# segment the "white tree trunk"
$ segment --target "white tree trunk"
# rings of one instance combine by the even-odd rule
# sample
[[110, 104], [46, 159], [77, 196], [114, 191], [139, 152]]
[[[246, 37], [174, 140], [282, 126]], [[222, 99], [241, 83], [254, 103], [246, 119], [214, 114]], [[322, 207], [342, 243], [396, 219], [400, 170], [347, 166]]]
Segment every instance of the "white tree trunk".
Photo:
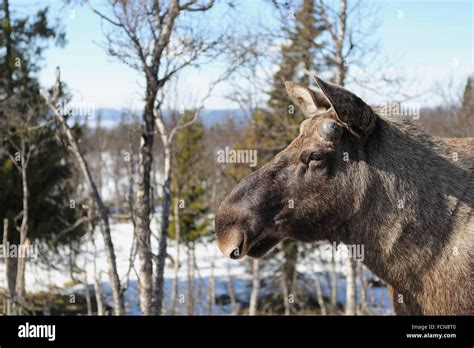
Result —
[[155, 299], [156, 312], [159, 316], [161, 314], [164, 294], [164, 270], [166, 258], [168, 229], [169, 223], [169, 212], [171, 197], [171, 184], [172, 166], [171, 168], [172, 160], [172, 147], [171, 142], [165, 143], [164, 170], [164, 177], [165, 179], [163, 187], [163, 199], [161, 219], [161, 232], [159, 244], [155, 285], [156, 293]]
[[288, 316], [289, 315], [290, 315], [291, 310], [290, 312], [289, 294], [288, 283], [285, 278], [285, 276], [282, 276], [280, 281], [281, 285], [282, 293], [283, 297], [284, 309], [284, 315]]
[[367, 293], [367, 283], [363, 264], [360, 262], [357, 263], [358, 267], [358, 279], [360, 286], [360, 292], [361, 290], [360, 297], [360, 314], [367, 314], [369, 313], [369, 309], [367, 299], [368, 294]]
[[[14, 258], [8, 257], [8, 252], [5, 257], [4, 264], [5, 279], [6, 283], [5, 290], [5, 299], [6, 297], [4, 312], [6, 315], [10, 315], [14, 314], [16, 296], [15, 292], [16, 278], [17, 260]], [[9, 243], [8, 223], [8, 219], [5, 218], [3, 221], [3, 245], [5, 246]]]
[[[29, 157], [26, 153], [26, 145], [24, 139], [21, 137], [21, 162], [20, 164], [23, 196], [22, 203], [23, 208], [22, 221], [20, 227], [20, 247], [24, 247], [26, 251], [29, 242], [27, 237], [29, 218], [29, 195], [27, 171]], [[18, 314], [23, 314], [23, 308], [25, 304], [26, 288], [25, 290], [26, 255], [19, 254], [17, 259], [18, 261], [16, 279], [16, 298], [19, 305]]]
[[195, 280], [194, 263], [194, 259], [193, 255], [194, 249], [193, 242], [188, 242], [187, 269], [188, 267], [187, 280], [187, 315], [194, 315], [195, 293]]
[[135, 220], [135, 236], [137, 240], [137, 246], [140, 264], [139, 285], [140, 310], [142, 315], [151, 315], [153, 311], [152, 305], [153, 301], [153, 270], [151, 246], [150, 233], [150, 184], [151, 158], [151, 147], [147, 142], [142, 134], [138, 168], [139, 180], [137, 187], [134, 216]]
[[252, 264], [253, 262], [252, 273], [252, 289], [250, 298], [249, 311], [249, 315], [253, 316], [256, 315], [257, 311], [258, 301], [258, 296], [260, 288], [259, 261], [259, 259], [253, 259]]
[[216, 256], [214, 251], [213, 254], [211, 258], [211, 263], [210, 268], [211, 266], [211, 271], [209, 280], [208, 285], [208, 315], [213, 315], [214, 313], [215, 297], [215, 278], [214, 274], [215, 264], [215, 258]]
[[84, 265], [84, 274], [83, 283], [85, 287], [86, 306], [87, 310], [87, 315], [90, 316], [92, 315], [92, 306], [90, 290], [88, 284], [88, 277], [86, 265]]
[[330, 303], [333, 314], [338, 314], [337, 303], [338, 283], [338, 279], [335, 256], [335, 252], [333, 250], [331, 260], [331, 290]]
[[230, 300], [232, 309], [232, 315], [237, 315], [238, 313], [239, 307], [238, 307], [235, 295], [233, 281], [230, 271], [229, 263], [227, 267], [228, 279], [228, 283], [227, 281], [229, 296]]
[[[334, 43], [335, 47], [334, 53], [335, 53], [336, 72], [335, 77], [335, 83], [344, 87], [347, 70], [345, 61], [344, 63], [343, 49], [346, 38], [346, 29], [347, 7], [347, 0], [340, 0], [340, 11], [338, 15], [339, 22], [337, 27], [338, 31], [337, 37]], [[350, 256], [346, 263], [346, 271], [347, 275], [346, 280], [346, 315], [356, 315], [357, 304], [356, 293], [356, 260]]]
[[321, 284], [321, 282], [318, 274], [316, 274], [316, 277], [314, 282], [316, 293], [316, 295], [321, 312], [322, 315], [327, 315], [328, 313], [325, 301], [324, 300]]
[[101, 285], [101, 280], [100, 275], [97, 269], [96, 262], [96, 257], [95, 246], [94, 249], [94, 259], [93, 263], [94, 281], [94, 289], [96, 301], [97, 309], [97, 315], [102, 317], [105, 313], [105, 307], [104, 302], [103, 293]]
[[338, 33], [337, 38], [335, 44], [335, 56], [336, 70], [335, 83], [343, 86], [345, 81], [346, 75], [346, 65], [344, 61], [343, 51], [344, 43], [346, 39], [346, 28], [347, 6], [347, 0], [340, 0], [340, 8], [338, 28]]
[[180, 254], [180, 228], [179, 207], [179, 202], [175, 202], [174, 211], [175, 233], [176, 250], [174, 266], [174, 272], [172, 296], [171, 314], [174, 315], [176, 312], [176, 308], [179, 289], [179, 270], [180, 260], [179, 262]]
[[346, 262], [346, 269], [347, 273], [346, 280], [346, 306], [345, 315], [357, 315], [357, 305], [356, 282], [356, 261], [353, 257], [349, 256]]
[[93, 267], [94, 289], [97, 307], [97, 315], [101, 316], [104, 315], [105, 310], [104, 309], [103, 294], [101, 285], [100, 276], [97, 269], [97, 250], [95, 242], [94, 231], [93, 215], [93, 211], [92, 202], [90, 202], [88, 212], [88, 235], [89, 241], [92, 246]]

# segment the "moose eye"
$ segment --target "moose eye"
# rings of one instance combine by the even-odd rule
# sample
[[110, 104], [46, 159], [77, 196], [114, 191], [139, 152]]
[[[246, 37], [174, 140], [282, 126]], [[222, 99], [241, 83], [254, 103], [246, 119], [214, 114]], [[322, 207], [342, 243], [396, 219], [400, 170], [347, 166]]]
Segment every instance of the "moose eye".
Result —
[[303, 151], [300, 156], [300, 159], [303, 164], [308, 167], [309, 166], [316, 166], [318, 167], [324, 165], [326, 161], [326, 154], [322, 152], [317, 152]]
[[315, 152], [311, 153], [309, 158], [309, 162], [312, 161], [319, 162], [317, 163], [322, 163], [324, 161], [324, 157], [323, 154]]

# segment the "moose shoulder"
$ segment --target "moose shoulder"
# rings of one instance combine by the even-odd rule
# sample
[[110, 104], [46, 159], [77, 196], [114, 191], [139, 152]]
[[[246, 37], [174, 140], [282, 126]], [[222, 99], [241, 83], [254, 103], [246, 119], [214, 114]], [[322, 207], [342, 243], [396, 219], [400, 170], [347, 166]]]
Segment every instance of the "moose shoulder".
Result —
[[387, 282], [391, 287], [395, 312], [399, 314], [474, 314], [474, 219], [473, 215], [474, 195], [474, 139], [441, 139], [429, 135], [407, 120], [397, 117], [381, 116], [357, 96], [341, 87], [317, 78], [318, 91], [288, 81], [285, 86], [291, 99], [305, 114], [298, 137], [268, 163], [242, 180], [221, 204], [216, 215], [216, 230], [218, 245], [222, 252], [233, 259], [245, 256], [261, 257], [283, 239], [290, 238], [305, 242], [324, 240], [365, 245], [364, 262], [372, 271]]

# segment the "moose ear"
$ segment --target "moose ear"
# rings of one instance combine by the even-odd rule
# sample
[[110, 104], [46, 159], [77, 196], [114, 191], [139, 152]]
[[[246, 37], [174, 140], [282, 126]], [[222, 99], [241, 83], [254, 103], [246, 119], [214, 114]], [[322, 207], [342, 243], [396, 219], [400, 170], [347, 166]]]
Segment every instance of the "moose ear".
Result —
[[329, 101], [335, 111], [338, 118], [351, 132], [361, 139], [365, 138], [370, 134], [374, 127], [378, 116], [375, 113], [362, 99], [340, 86], [325, 81], [316, 76], [315, 79], [317, 84]]
[[310, 89], [303, 85], [297, 83], [286, 81], [285, 85], [287, 93], [293, 103], [304, 113], [305, 117], [310, 118], [328, 110], [332, 107], [326, 96], [320, 91], [314, 91]]

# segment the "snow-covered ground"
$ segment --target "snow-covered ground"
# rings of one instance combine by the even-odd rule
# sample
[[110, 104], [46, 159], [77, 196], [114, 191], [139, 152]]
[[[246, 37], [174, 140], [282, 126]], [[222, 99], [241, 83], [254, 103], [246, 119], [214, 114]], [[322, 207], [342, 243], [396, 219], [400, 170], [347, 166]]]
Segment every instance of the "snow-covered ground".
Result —
[[[237, 302], [241, 305], [249, 302], [251, 287], [251, 277], [249, 264], [246, 260], [240, 261], [229, 260], [218, 251], [215, 241], [209, 238], [196, 244], [195, 251], [196, 266], [195, 283], [196, 302], [193, 313], [205, 315], [209, 314], [208, 296], [209, 292], [209, 282], [213, 273], [215, 281], [215, 291], [218, 304], [214, 305], [213, 314], [230, 314], [232, 310], [228, 295], [229, 278], [231, 278]], [[41, 262], [30, 261], [27, 265], [27, 290], [31, 292], [55, 288], [64, 289], [65, 294], [75, 291], [84, 291], [84, 285], [77, 285], [73, 288], [66, 288], [67, 283], [71, 283], [70, 274], [66, 264], [58, 264], [56, 269], [52, 269]], [[130, 268], [130, 251], [133, 239], [133, 229], [132, 224], [128, 223], [115, 223], [111, 225], [112, 238], [114, 244], [118, 269], [121, 280], [125, 282], [127, 273]], [[129, 275], [129, 285], [125, 293], [127, 313], [131, 315], [139, 315], [137, 276], [139, 265], [137, 257]], [[177, 313], [186, 314], [187, 283], [187, 255], [186, 248], [182, 245], [180, 253], [180, 267], [178, 275], [178, 293], [183, 301], [178, 301]], [[111, 303], [107, 272], [107, 263], [103, 248], [102, 236], [97, 230], [95, 236], [97, 251], [97, 266], [100, 273], [103, 288], [107, 296], [107, 301]], [[93, 280], [92, 244], [84, 243], [81, 254], [77, 258], [77, 265], [87, 271], [87, 281], [92, 288]], [[317, 262], [310, 266], [306, 263], [298, 265], [298, 272], [303, 273], [309, 279], [319, 276], [323, 287], [324, 295], [329, 297], [329, 289], [326, 278], [321, 271], [325, 271]], [[372, 309], [376, 314], [391, 314], [390, 302], [385, 288], [374, 287], [372, 295], [378, 305]], [[174, 277], [174, 272], [171, 261], [167, 259], [165, 270], [165, 303], [168, 309], [171, 302], [172, 285]], [[345, 283], [343, 261], [342, 257], [337, 257], [338, 270], [340, 274], [338, 285], [338, 301], [343, 304], [345, 300]], [[174, 258], [176, 251], [174, 240], [169, 240], [168, 247], [168, 254]], [[152, 238], [153, 250], [157, 250], [157, 238]], [[152, 221], [152, 231], [158, 231], [156, 221]], [[262, 278], [272, 275], [263, 270], [261, 274]], [[0, 284], [4, 282], [3, 272], [0, 272]]]

